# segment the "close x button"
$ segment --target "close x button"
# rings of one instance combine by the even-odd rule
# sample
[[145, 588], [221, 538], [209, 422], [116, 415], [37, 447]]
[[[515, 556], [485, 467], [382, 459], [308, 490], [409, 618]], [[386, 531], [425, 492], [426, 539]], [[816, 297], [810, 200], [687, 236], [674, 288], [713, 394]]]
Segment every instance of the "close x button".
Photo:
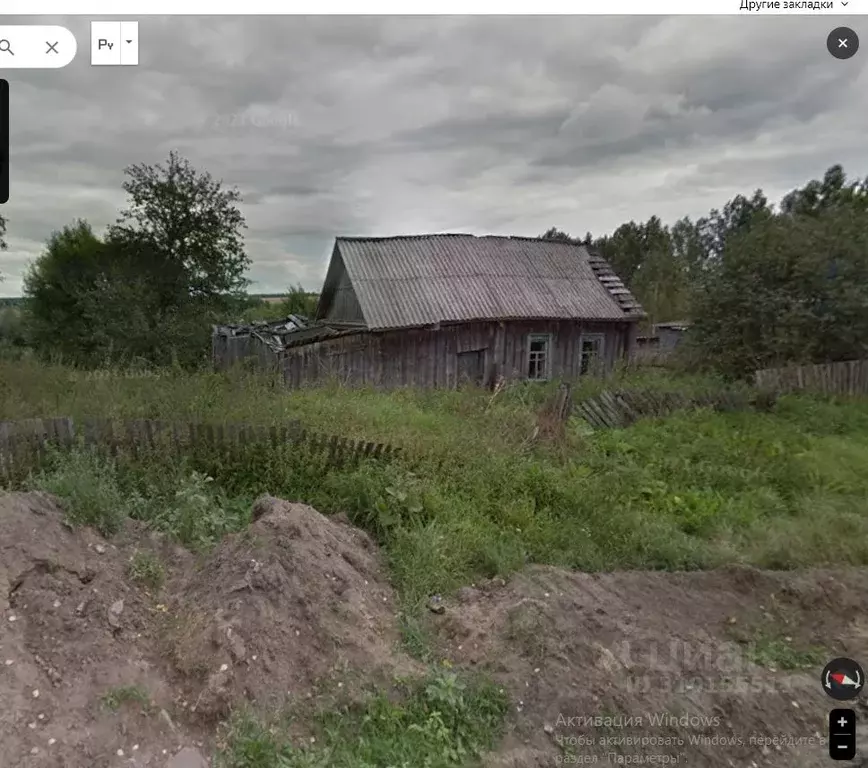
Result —
[[855, 31], [847, 27], [840, 27], [833, 30], [827, 37], [827, 49], [832, 56], [838, 59], [845, 60], [851, 58], [858, 52], [859, 46], [859, 37]]
[[843, 761], [854, 760], [856, 752], [856, 718], [855, 711], [851, 709], [835, 709], [830, 712], [829, 719], [829, 755], [834, 760]]

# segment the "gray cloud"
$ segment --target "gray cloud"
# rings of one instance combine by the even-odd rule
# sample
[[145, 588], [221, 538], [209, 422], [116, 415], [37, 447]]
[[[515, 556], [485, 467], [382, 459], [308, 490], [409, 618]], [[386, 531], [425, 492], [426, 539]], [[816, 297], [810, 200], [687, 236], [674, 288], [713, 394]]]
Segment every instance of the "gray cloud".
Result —
[[[88, 18], [51, 19], [15, 19], [5, 23], [59, 23], [75, 32], [80, 46], [75, 62], [62, 71], [8, 72], [12, 87], [13, 155], [7, 253], [0, 254], [1, 293], [18, 294], [24, 269], [53, 230], [82, 217], [102, 231], [123, 204], [123, 169], [133, 163], [163, 161], [172, 148], [243, 193], [254, 289], [271, 293], [298, 281], [313, 289], [321, 282], [334, 235], [452, 231], [534, 235], [554, 225], [576, 233], [604, 233], [630, 218], [698, 216], [737, 193], [762, 187], [773, 199], [840, 161], [850, 173], [867, 174], [863, 116], [868, 112], [868, 67], [864, 56], [837, 62], [824, 49], [830, 23], [822, 18], [659, 17], [217, 18], [140, 18], [140, 67], [90, 67]], [[835, 22], [859, 28], [859, 21], [836, 18]]]

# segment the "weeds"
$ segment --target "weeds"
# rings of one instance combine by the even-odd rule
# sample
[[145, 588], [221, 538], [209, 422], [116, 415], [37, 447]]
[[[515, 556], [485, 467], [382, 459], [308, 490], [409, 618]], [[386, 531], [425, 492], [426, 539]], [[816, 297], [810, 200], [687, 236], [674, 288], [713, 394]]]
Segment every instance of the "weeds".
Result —
[[165, 568], [157, 556], [152, 553], [136, 551], [131, 559], [128, 568], [129, 575], [132, 580], [155, 591], [159, 590], [165, 581]]
[[129, 511], [130, 500], [116, 482], [116, 469], [114, 465], [90, 452], [76, 451], [53, 456], [52, 469], [42, 471], [30, 478], [27, 484], [29, 488], [48, 492], [62, 498], [67, 516], [74, 524], [92, 526], [105, 536], [117, 533]]
[[401, 641], [404, 650], [415, 659], [425, 662], [430, 662], [433, 656], [432, 641], [429, 631], [421, 620], [417, 611], [412, 609], [410, 611], [402, 610], [398, 616]]
[[126, 685], [112, 688], [105, 693], [101, 699], [102, 706], [110, 710], [115, 711], [119, 710], [124, 704], [137, 704], [146, 710], [150, 708], [150, 698], [146, 690], [140, 686], [136, 685]]
[[828, 652], [821, 648], [800, 649], [793, 646], [791, 641], [785, 638], [761, 635], [748, 644], [745, 653], [747, 659], [760, 666], [788, 671], [792, 671], [819, 668], [829, 656]]
[[70, 521], [76, 524], [93, 526], [106, 536], [116, 533], [128, 518], [140, 520], [172, 536], [191, 549], [206, 549], [228, 532], [237, 530], [248, 522], [251, 498], [241, 496], [229, 497], [205, 474], [150, 457], [141, 458], [134, 466], [109, 459], [83, 447], [51, 454], [45, 467], [26, 481], [26, 488], [55, 494], [63, 500]]
[[166, 500], [149, 518], [156, 527], [170, 532], [189, 547], [196, 549], [206, 549], [226, 533], [236, 528], [226, 505], [214, 488], [211, 477], [195, 471], [180, 482], [171, 499]]
[[502, 691], [489, 684], [478, 681], [466, 683], [454, 673], [438, 671], [422, 682], [406, 686], [398, 702], [381, 693], [374, 696], [363, 706], [320, 715], [318, 725], [318, 738], [311, 744], [296, 746], [283, 736], [279, 727], [261, 723], [251, 711], [237, 715], [230, 723], [223, 739], [225, 745], [218, 764], [222, 768], [370, 768], [419, 765], [441, 768], [464, 765], [492, 746], [500, 732], [507, 710], [507, 701]]

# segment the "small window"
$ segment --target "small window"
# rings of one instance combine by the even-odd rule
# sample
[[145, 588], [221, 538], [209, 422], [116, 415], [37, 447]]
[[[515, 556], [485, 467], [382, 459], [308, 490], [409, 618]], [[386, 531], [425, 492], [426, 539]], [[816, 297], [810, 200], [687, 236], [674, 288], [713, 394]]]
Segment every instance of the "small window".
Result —
[[457, 353], [457, 373], [459, 385], [468, 383], [478, 385], [483, 383], [485, 367], [485, 349], [470, 350]]
[[580, 343], [580, 374], [584, 375], [590, 373], [596, 372], [602, 359], [604, 335], [600, 334], [582, 336]]
[[528, 355], [527, 376], [529, 380], [547, 380], [549, 377], [549, 358], [551, 346], [551, 335], [545, 334], [543, 335], [530, 335], [528, 338]]

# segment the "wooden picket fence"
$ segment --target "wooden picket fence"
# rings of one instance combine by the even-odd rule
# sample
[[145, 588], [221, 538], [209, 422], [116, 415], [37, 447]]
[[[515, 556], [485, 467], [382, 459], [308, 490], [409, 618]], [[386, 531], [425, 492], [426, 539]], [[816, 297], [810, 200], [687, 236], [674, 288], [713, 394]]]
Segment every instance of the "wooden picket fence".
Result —
[[575, 412], [594, 428], [601, 429], [628, 427], [642, 417], [665, 416], [676, 411], [701, 407], [712, 407], [718, 410], [744, 410], [754, 405], [761, 407], [756, 398], [746, 392], [726, 390], [697, 393], [668, 392], [647, 390], [618, 390], [604, 391], [597, 395], [584, 400], [575, 405]]
[[868, 395], [868, 360], [860, 360], [825, 364], [802, 366], [795, 366], [755, 371], [755, 382], [758, 387], [780, 393], [806, 392], [834, 396], [861, 396]]
[[74, 422], [70, 417], [0, 422], [0, 478], [18, 477], [40, 466], [53, 447], [62, 449], [77, 446], [89, 447], [110, 456], [136, 457], [147, 452], [162, 451], [180, 457], [201, 448], [227, 455], [254, 444], [278, 446], [290, 444], [294, 447], [325, 456], [329, 466], [343, 466], [367, 459], [390, 459], [400, 453], [400, 449], [391, 445], [311, 432], [295, 421], [280, 425], [264, 426], [233, 423], [182, 423], [153, 420], [116, 420], [92, 418]]

